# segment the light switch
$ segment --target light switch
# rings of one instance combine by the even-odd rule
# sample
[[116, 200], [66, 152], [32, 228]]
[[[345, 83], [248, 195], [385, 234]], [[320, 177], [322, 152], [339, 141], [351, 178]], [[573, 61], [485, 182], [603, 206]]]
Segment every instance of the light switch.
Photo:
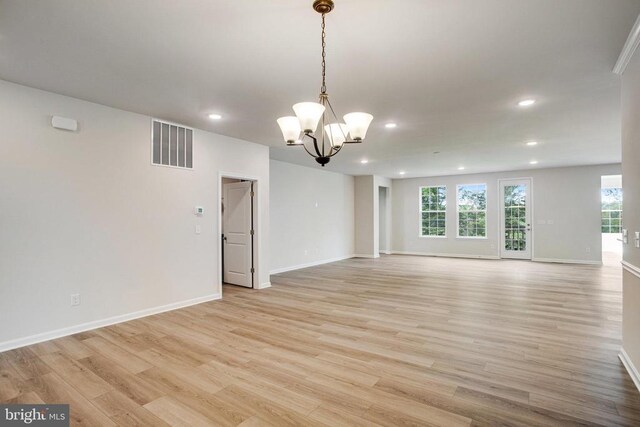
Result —
[[635, 234], [635, 246], [636, 248], [640, 248], [640, 232], [636, 231]]
[[195, 234], [201, 234], [201, 225], [197, 224], [196, 226], [195, 224]]

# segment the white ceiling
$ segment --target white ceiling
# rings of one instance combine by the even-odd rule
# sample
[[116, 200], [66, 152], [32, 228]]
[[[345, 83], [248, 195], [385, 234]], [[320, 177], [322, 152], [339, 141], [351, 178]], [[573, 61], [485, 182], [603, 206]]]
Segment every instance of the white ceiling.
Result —
[[[410, 176], [455, 174], [462, 165], [467, 173], [530, 168], [529, 160], [539, 160], [537, 167], [620, 162], [619, 77], [610, 72], [640, 10], [640, 0], [336, 0], [336, 9], [327, 17], [329, 94], [338, 112], [367, 111], [376, 116], [364, 144], [347, 146], [326, 169], [354, 174], [378, 174], [396, 178], [402, 169]], [[284, 147], [275, 119], [292, 113], [290, 106], [296, 102], [316, 99], [320, 85], [319, 17], [311, 8], [312, 0], [49, 0], [0, 0], [0, 78], [11, 81], [272, 146], [270, 157], [319, 168], [299, 147]], [[519, 100], [530, 97], [539, 101], [527, 110], [515, 106]], [[225, 116], [215, 123], [206, 117], [212, 111]], [[383, 128], [388, 120], [399, 123], [394, 131]], [[536, 148], [523, 145], [528, 140], [540, 141]], [[371, 161], [361, 166], [362, 157]]]

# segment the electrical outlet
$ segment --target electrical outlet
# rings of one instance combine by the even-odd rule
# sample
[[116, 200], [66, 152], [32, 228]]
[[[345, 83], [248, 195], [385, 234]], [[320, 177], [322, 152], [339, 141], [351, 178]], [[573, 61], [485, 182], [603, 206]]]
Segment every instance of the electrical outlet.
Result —
[[80, 294], [76, 293], [77, 294], [71, 294], [71, 306], [79, 306], [80, 304]]
[[590, 253], [591, 252], [591, 248], [590, 247], [586, 247], [586, 253]]

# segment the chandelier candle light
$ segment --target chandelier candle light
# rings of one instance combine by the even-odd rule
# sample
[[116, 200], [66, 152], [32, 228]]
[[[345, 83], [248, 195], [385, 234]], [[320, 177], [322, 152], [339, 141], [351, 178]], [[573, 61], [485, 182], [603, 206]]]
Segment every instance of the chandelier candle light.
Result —
[[[315, 0], [313, 5], [314, 10], [322, 15], [322, 82], [319, 102], [303, 102], [292, 105], [296, 116], [280, 117], [277, 122], [281, 129], [284, 138], [288, 146], [301, 146], [324, 167], [334, 155], [340, 151], [344, 144], [355, 143], [361, 143], [365, 137], [373, 116], [367, 113], [355, 112], [347, 114], [343, 117], [345, 123], [340, 123], [330, 102], [326, 90], [326, 68], [325, 15], [333, 10], [334, 6], [333, 0]], [[319, 135], [315, 134], [320, 121], [322, 127]], [[311, 149], [306, 146], [304, 142], [313, 142]]]

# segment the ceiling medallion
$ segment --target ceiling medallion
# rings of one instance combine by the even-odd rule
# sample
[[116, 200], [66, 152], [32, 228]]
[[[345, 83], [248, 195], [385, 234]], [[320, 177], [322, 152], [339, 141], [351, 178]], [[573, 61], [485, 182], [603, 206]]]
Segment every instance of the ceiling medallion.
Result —
[[[334, 6], [333, 0], [315, 0], [313, 4], [314, 10], [322, 15], [322, 84], [318, 102], [303, 102], [292, 105], [296, 116], [281, 117], [277, 121], [288, 146], [301, 146], [323, 167], [342, 149], [343, 144], [356, 143], [361, 143], [365, 137], [373, 116], [367, 113], [355, 112], [347, 114], [343, 117], [344, 122], [339, 122], [326, 91], [326, 68], [325, 15], [333, 10]], [[315, 134], [320, 121], [322, 126], [319, 136]], [[309, 147], [305, 144], [309, 142]]]

